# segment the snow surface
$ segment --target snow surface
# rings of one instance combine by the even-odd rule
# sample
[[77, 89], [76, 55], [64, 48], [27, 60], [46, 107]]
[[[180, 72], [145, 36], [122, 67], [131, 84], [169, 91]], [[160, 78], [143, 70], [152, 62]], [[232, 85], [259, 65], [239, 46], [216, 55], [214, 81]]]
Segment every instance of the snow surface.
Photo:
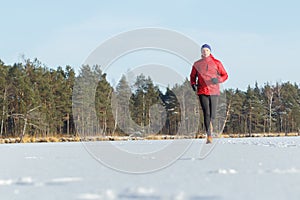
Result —
[[[125, 199], [139, 199], [162, 200], [166, 199], [177, 200], [190, 200], [257, 199], [283, 199], [296, 200], [300, 199], [300, 137], [281, 137], [279, 138], [260, 138], [218, 139], [215, 147], [205, 159], [198, 159], [200, 148], [205, 141], [201, 139], [193, 140], [189, 149], [175, 162], [170, 166], [152, 173], [138, 174], [123, 173], [105, 166], [91, 156], [82, 143], [54, 143], [32, 144], [0, 144], [0, 200], [21, 199], [27, 200], [38, 199], [52, 200], [56, 199], [73, 200]], [[139, 151], [144, 147], [146, 151], [161, 148], [169, 144], [170, 140], [162, 141], [126, 141], [114, 142], [114, 145], [134, 151]], [[109, 142], [98, 142], [97, 145], [105, 145]], [[136, 163], [142, 166], [143, 163]]]

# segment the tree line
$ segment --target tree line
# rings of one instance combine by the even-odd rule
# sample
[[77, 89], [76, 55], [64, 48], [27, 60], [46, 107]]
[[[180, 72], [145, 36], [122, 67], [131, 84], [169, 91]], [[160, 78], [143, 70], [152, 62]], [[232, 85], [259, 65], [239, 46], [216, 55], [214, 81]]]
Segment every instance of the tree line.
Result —
[[[22, 62], [11, 65], [7, 65], [0, 60], [0, 137], [22, 137], [26, 135], [35, 136], [78, 135], [133, 135], [158, 134], [181, 135], [193, 134], [204, 131], [202, 112], [196, 94], [192, 91], [188, 78], [182, 83], [164, 89], [160, 88], [152, 81], [151, 77], [147, 77], [142, 74], [136, 77], [135, 82], [130, 84], [124, 74], [114, 88], [107, 80], [107, 75], [102, 71], [100, 66], [82, 66], [77, 76], [71, 66], [61, 67], [50, 69], [45, 66], [37, 59], [31, 60], [27, 59]], [[257, 83], [254, 87], [249, 87], [245, 92], [238, 89], [226, 89], [222, 92], [218, 112], [219, 130], [224, 129], [224, 133], [238, 134], [243, 133], [250, 134], [254, 133], [295, 132], [300, 132], [300, 89], [297, 83], [284, 82], [273, 84], [266, 83], [260, 88]]]
[[228, 89], [225, 91], [228, 99], [228, 105], [230, 105], [229, 113], [230, 113], [228, 121], [224, 130], [225, 132], [234, 133], [271, 133], [282, 132], [280, 133], [300, 132], [300, 91], [298, 83], [283, 82], [285, 83], [277, 83], [273, 85], [268, 83], [261, 87], [256, 83], [254, 88], [248, 87], [247, 91]]

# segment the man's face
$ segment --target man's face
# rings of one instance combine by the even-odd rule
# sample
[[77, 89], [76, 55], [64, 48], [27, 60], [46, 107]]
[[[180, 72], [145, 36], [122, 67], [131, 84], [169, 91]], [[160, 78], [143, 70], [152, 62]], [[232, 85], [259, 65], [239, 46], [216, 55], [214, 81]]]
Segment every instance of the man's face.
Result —
[[207, 57], [210, 56], [211, 52], [209, 48], [202, 48], [201, 52], [203, 57]]

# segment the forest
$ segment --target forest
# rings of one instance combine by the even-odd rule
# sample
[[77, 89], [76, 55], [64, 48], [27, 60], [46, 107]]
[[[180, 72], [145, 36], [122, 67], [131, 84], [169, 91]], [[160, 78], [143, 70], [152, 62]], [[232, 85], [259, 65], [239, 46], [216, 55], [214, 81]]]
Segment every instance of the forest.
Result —
[[[129, 84], [124, 74], [114, 89], [107, 79], [107, 74], [102, 71], [100, 66], [82, 66], [77, 76], [72, 66], [49, 68], [36, 59], [22, 61], [24, 62], [7, 65], [0, 60], [0, 138], [29, 136], [36, 137], [42, 137], [64, 135], [84, 135], [117, 136], [135, 134], [143, 135], [148, 134], [175, 135], [195, 134], [204, 130], [202, 113], [197, 97], [190, 86], [188, 78], [182, 83], [163, 90], [154, 83], [151, 78], [141, 74], [136, 77], [134, 84]], [[253, 87], [248, 86], [246, 91], [236, 89], [225, 89], [222, 93], [223, 101], [221, 101], [219, 111], [224, 114], [219, 117], [220, 125], [226, 134], [281, 133], [300, 132], [300, 89], [298, 83], [283, 82], [272, 84], [266, 82], [262, 87], [257, 84]]]

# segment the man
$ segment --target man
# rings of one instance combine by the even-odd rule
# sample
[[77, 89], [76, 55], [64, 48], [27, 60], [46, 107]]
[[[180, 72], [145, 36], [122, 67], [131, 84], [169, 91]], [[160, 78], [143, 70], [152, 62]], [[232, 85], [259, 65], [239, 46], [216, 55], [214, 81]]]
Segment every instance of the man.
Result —
[[201, 48], [201, 59], [195, 62], [192, 69], [190, 76], [190, 82], [193, 90], [197, 92], [203, 112], [205, 129], [207, 136], [207, 143], [212, 143], [212, 131], [213, 131], [211, 127], [215, 127], [216, 110], [217, 110], [218, 101], [220, 94], [220, 88], [219, 84], [227, 80], [228, 75], [222, 64], [219, 60], [215, 59], [211, 53], [211, 48], [208, 44], [204, 44]]

